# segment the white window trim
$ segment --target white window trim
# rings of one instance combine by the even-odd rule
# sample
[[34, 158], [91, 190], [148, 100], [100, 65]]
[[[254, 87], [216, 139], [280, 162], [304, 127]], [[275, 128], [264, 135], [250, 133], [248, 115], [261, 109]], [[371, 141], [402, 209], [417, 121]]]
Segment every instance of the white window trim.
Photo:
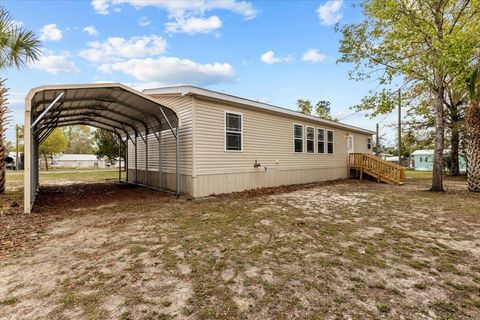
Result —
[[[316, 137], [315, 127], [311, 126], [306, 126], [305, 131], [305, 147], [306, 145], [305, 152], [308, 154], [315, 154], [316, 149], [315, 145], [316, 139], [315, 135]], [[308, 152], [308, 143], [309, 139], [308, 138], [308, 134], [307, 132], [309, 128], [313, 129], [313, 150], [312, 152]]]
[[[293, 123], [292, 128], [292, 140], [293, 144], [292, 149], [293, 153], [297, 154], [301, 154], [305, 153], [305, 128], [303, 124], [297, 123]], [[295, 139], [296, 141], [295, 134], [295, 126], [301, 126], [302, 128], [302, 152], [296, 152], [295, 149]]]
[[[367, 137], [367, 150], [371, 151], [373, 148], [372, 142], [372, 138], [371, 137]], [[370, 145], [370, 148], [368, 148], [368, 145]]]
[[[326, 129], [325, 129], [321, 127], [317, 127], [316, 130], [316, 137], [317, 141], [316, 146], [317, 150], [317, 154], [323, 155], [327, 154], [327, 150], [326, 133]], [[318, 143], [321, 141], [318, 141], [318, 131], [321, 130], [323, 131], [323, 134], [324, 152], [319, 152], [318, 147]]]
[[[227, 152], [233, 152], [240, 153], [244, 151], [244, 128], [243, 113], [234, 111], [230, 111], [226, 110], [224, 112], [224, 151]], [[241, 135], [241, 150], [227, 150], [227, 144], [226, 146], [227, 141], [226, 136], [227, 132], [226, 123], [226, 117], [227, 113], [232, 114], [240, 115], [241, 117], [241, 132], [231, 131], [228, 132], [235, 133], [240, 133]]]
[[[325, 152], [326, 150], [326, 155], [333, 156], [335, 155], [335, 134], [334, 130], [328, 129], [327, 128], [326, 133], [327, 133], [325, 137], [326, 139], [326, 147]], [[333, 152], [331, 153], [328, 152], [328, 142], [329, 144], [328, 137], [328, 133], [329, 131], [332, 132], [333, 137], [332, 146]]]

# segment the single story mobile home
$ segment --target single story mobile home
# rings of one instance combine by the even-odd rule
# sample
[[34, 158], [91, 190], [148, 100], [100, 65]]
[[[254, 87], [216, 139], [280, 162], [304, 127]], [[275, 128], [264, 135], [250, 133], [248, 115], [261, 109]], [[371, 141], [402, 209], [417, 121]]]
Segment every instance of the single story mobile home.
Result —
[[[180, 191], [198, 197], [264, 187], [297, 184], [344, 178], [348, 177], [347, 162], [348, 152], [371, 153], [373, 132], [337, 122], [325, 120], [318, 117], [227, 94], [190, 86], [176, 86], [143, 91], [148, 95], [175, 111], [179, 117], [180, 157]], [[146, 176], [150, 185], [158, 186], [157, 171], [154, 158], [148, 174], [144, 172], [145, 143], [139, 139], [137, 143], [138, 165], [137, 183], [147, 184]], [[134, 168], [135, 158], [134, 144], [129, 140], [128, 147], [128, 165], [130, 182], [135, 182]], [[167, 159], [164, 168], [166, 176], [164, 187], [173, 188], [171, 180], [174, 172]], [[167, 136], [163, 142], [164, 154], [173, 154], [173, 137]], [[152, 135], [149, 152], [156, 153], [157, 145]]]
[[[414, 163], [414, 167], [416, 171], [432, 171], [433, 169], [434, 149], [423, 149], [421, 150], [417, 150], [412, 153]], [[466, 173], [467, 168], [466, 160], [464, 156], [460, 154], [459, 157], [459, 169], [461, 173]], [[445, 149], [444, 154], [445, 160], [448, 160], [450, 153], [450, 149]], [[448, 170], [447, 166], [445, 166], [444, 170]], [[445, 161], [445, 165], [446, 163], [449, 161]]]
[[153, 188], [185, 193], [195, 197], [239, 191], [256, 188], [305, 183], [345, 178], [349, 176], [348, 163], [349, 153], [372, 153], [372, 131], [244, 98], [191, 86], [177, 86], [145, 90], [141, 93], [121, 84], [102, 84], [41, 86], [31, 90], [25, 99], [25, 150], [27, 150], [25, 176], [25, 212], [31, 211], [39, 183], [37, 163], [39, 145], [55, 127], [80, 124], [84, 124], [108, 130], [127, 146], [127, 180], [132, 183], [146, 185]]

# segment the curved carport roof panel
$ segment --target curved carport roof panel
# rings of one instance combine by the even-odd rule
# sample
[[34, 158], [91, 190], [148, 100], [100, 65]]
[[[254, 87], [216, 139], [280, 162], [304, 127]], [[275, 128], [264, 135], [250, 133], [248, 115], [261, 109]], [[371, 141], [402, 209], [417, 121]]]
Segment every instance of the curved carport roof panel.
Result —
[[60, 85], [49, 85], [37, 87], [30, 90], [25, 99], [25, 201], [25, 212], [30, 212], [34, 202], [39, 183], [38, 178], [39, 171], [38, 164], [38, 147], [56, 127], [82, 124], [104, 129], [133, 141], [132, 137], [140, 137], [146, 142], [146, 134], [153, 133], [159, 139], [157, 132], [169, 129], [176, 139], [177, 149], [177, 195], [179, 190], [178, 183], [178, 132], [179, 120], [175, 111], [163, 105], [153, 98], [120, 83], [99, 83], [97, 84]]

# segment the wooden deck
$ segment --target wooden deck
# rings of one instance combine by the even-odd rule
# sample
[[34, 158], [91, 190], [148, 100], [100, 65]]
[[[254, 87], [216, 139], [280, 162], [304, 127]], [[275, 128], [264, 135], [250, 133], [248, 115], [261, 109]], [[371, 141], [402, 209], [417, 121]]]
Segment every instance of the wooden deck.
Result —
[[383, 182], [391, 184], [401, 185], [405, 180], [405, 168], [399, 165], [383, 160], [380, 158], [370, 154], [360, 153], [349, 153], [349, 169], [352, 170], [352, 169], [356, 170], [359, 174], [360, 179], [362, 179], [364, 173], [374, 178], [379, 182]]

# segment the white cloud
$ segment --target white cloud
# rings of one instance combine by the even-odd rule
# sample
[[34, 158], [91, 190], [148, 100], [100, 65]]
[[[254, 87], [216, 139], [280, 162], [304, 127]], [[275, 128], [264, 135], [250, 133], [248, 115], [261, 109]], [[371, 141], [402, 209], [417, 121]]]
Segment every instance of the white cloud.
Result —
[[41, 30], [40, 31], [40, 40], [43, 41], [57, 41], [61, 40], [63, 36], [62, 31], [58, 28], [56, 24], [50, 24], [43, 26]]
[[284, 57], [280, 57], [276, 56], [274, 52], [271, 50], [266, 52], [261, 55], [261, 61], [267, 64], [273, 64], [283, 62], [291, 62], [293, 58], [289, 55]]
[[86, 33], [91, 36], [96, 36], [98, 35], [98, 31], [97, 31], [95, 26], [91, 25], [84, 27], [82, 31]]
[[139, 25], [143, 27], [147, 26], [151, 24], [151, 22], [149, 18], [145, 16], [142, 16], [139, 20]]
[[317, 9], [317, 13], [320, 20], [323, 25], [332, 25], [340, 21], [343, 16], [341, 10], [343, 6], [343, 0], [329, 0], [323, 4]]
[[214, 10], [223, 10], [233, 12], [242, 16], [248, 20], [254, 19], [257, 15], [257, 11], [251, 3], [243, 0], [192, 0], [188, 1], [170, 0], [92, 0], [91, 4], [95, 11], [100, 14], [108, 14], [111, 12], [116, 12], [121, 4], [127, 4], [139, 9], [149, 6], [166, 10], [171, 21], [166, 24], [167, 32], [202, 33], [207, 33], [221, 27], [222, 23], [218, 16], [213, 16], [206, 18], [203, 16], [208, 12]]
[[163, 56], [158, 58], [132, 59], [126, 61], [102, 64], [98, 70], [105, 73], [117, 72], [121, 72], [132, 76], [138, 80], [145, 82], [167, 85], [180, 84], [190, 84], [194, 85], [205, 86], [213, 84], [229, 82], [233, 80], [235, 75], [235, 70], [230, 64], [226, 63], [201, 64], [188, 59], [182, 59], [175, 57], [167, 57]]
[[175, 22], [166, 23], [167, 32], [177, 33], [176, 32], [192, 34], [199, 33], [208, 33], [218, 29], [222, 27], [222, 22], [218, 16], [212, 16], [207, 18], [190, 18], [186, 19], [182, 18], [178, 18]]
[[95, 41], [86, 43], [89, 48], [80, 51], [79, 55], [85, 59], [95, 62], [104, 61], [118, 60], [122, 58], [138, 58], [157, 55], [164, 53], [167, 47], [167, 42], [161, 37], [154, 35], [149, 36], [133, 37], [128, 40], [120, 37], [110, 37], [104, 42]]
[[45, 71], [55, 75], [61, 73], [76, 73], [80, 72], [80, 71], [73, 61], [70, 60], [71, 56], [69, 51], [56, 54], [50, 51], [44, 51], [40, 57], [38, 61], [31, 65], [32, 68]]
[[110, 8], [109, 0], [92, 0], [91, 4], [93, 7], [96, 13], [100, 14], [105, 15], [109, 14], [109, 6]]
[[138, 9], [149, 6], [160, 8], [166, 10], [170, 17], [176, 17], [188, 15], [203, 15], [205, 12], [218, 9], [234, 12], [243, 16], [247, 19], [252, 19], [256, 17], [257, 11], [250, 2], [245, 1], [227, 0], [195, 0], [185, 1], [163, 0], [92, 0], [91, 4], [95, 11], [100, 14], [108, 14], [110, 10], [115, 11], [115, 8], [122, 4], [128, 4]]
[[316, 49], [308, 49], [303, 55], [302, 60], [305, 61], [315, 63], [319, 63], [325, 61], [327, 57], [326, 55], [322, 54]]

